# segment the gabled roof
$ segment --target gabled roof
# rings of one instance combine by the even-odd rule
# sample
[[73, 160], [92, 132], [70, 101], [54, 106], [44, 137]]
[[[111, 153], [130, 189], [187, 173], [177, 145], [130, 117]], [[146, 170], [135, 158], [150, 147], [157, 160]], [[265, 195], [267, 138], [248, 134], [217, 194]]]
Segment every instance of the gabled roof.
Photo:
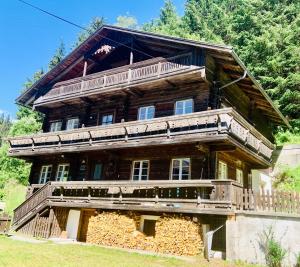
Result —
[[246, 79], [242, 80], [237, 83], [247, 95], [251, 95], [259, 98], [257, 108], [261, 109], [268, 118], [276, 124], [285, 124], [289, 126], [289, 123], [274, 104], [267, 94], [247, 69], [243, 63], [230, 46], [211, 44], [211, 43], [189, 40], [181, 38], [167, 36], [146, 32], [107, 25], [104, 25], [99, 29], [80, 45], [76, 48], [57, 65], [18, 97], [16, 101], [18, 104], [32, 106], [34, 101], [39, 97], [40, 91], [50, 86], [59, 81], [58, 78], [73, 66], [84, 59], [85, 55], [95, 48], [99, 43], [104, 41], [111, 44], [118, 44], [122, 43], [122, 36], [126, 35], [138, 40], [146, 44], [153, 45], [153, 41], [159, 41], [160, 45], [176, 50], [178, 46], [195, 47], [204, 49], [206, 53], [212, 56], [218, 62], [222, 65], [224, 69], [232, 80], [242, 76], [246, 73]]

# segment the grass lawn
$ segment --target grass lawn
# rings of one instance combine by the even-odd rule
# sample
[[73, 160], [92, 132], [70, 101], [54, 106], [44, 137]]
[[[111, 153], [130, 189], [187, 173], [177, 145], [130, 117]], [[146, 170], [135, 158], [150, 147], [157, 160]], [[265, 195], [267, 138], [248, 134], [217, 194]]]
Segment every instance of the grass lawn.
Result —
[[13, 215], [13, 210], [18, 206], [25, 200], [26, 190], [26, 186], [25, 186], [13, 181], [9, 181], [9, 182], [5, 184], [4, 191], [4, 197], [3, 201], [6, 203], [5, 212], [11, 215]]
[[239, 264], [233, 264], [223, 261], [214, 261], [209, 263], [205, 260], [200, 258], [193, 258], [192, 261], [177, 259], [179, 258], [146, 255], [114, 249], [104, 248], [97, 246], [70, 244], [56, 244], [52, 242], [42, 243], [30, 243], [11, 239], [0, 235], [0, 266], [37, 267], [41, 266], [45, 267], [50, 266], [86, 266], [91, 267], [95, 266], [104, 267], [117, 267], [140, 266], [145, 267], [149, 266], [154, 267], [170, 266], [187, 267], [200, 267], [204, 266], [217, 267], [222, 267], [241, 266], [245, 267], [251, 265]]

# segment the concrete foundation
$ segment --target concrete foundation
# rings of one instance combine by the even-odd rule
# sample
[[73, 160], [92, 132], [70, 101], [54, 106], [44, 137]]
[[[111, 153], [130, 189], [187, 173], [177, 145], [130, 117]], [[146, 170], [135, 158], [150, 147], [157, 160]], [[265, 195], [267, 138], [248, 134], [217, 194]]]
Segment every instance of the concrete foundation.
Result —
[[235, 219], [227, 220], [226, 225], [226, 258], [229, 260], [241, 260], [250, 263], [265, 264], [264, 236], [264, 232], [271, 228], [274, 234], [275, 239], [280, 242], [283, 248], [287, 250], [287, 253], [284, 260], [285, 266], [295, 266], [296, 261], [296, 257], [300, 252], [300, 217], [273, 215], [268, 215], [257, 213], [252, 213], [250, 214], [244, 213], [235, 215]]

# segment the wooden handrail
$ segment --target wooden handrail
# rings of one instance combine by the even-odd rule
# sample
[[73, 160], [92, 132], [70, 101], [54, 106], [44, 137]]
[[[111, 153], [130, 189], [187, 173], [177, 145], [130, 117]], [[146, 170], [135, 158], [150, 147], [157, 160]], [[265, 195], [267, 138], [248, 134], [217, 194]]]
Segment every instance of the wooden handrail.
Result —
[[50, 91], [43, 96], [39, 97], [35, 102], [35, 104], [40, 104], [44, 102], [58, 97], [84, 93], [92, 90], [114, 86], [126, 83], [129, 84], [137, 81], [155, 77], [159, 78], [162, 75], [181, 70], [191, 68], [191, 53], [186, 53], [170, 58], [163, 58], [161, 57], [132, 64], [109, 70], [104, 71], [97, 73], [57, 83], [50, 90]]
[[[251, 147], [256, 151], [269, 159], [274, 148], [273, 144], [245, 120], [235, 111], [231, 108], [226, 108], [214, 110], [204, 111], [183, 115], [178, 115], [156, 118], [145, 121], [136, 121], [119, 123], [103, 126], [96, 126], [77, 129], [64, 131], [44, 133], [27, 136], [9, 138], [11, 146], [11, 153], [16, 145], [16, 149], [33, 149], [33, 150], [44, 147], [50, 147], [49, 142], [57, 145], [61, 148], [70, 144], [63, 144], [62, 141], [68, 141], [81, 140], [80, 142], [86, 142], [89, 146], [96, 142], [102, 141], [92, 141], [98, 138], [111, 136], [119, 136], [118, 140], [127, 141], [131, 138], [137, 139], [143, 137], [136, 137], [135, 134], [141, 134], [145, 132], [151, 133], [144, 138], [162, 135], [156, 132], [165, 131], [165, 136], [181, 134], [180, 132], [172, 132], [172, 128], [182, 128], [192, 126], [212, 124], [218, 123], [217, 131], [223, 131], [231, 134], [242, 143]], [[203, 128], [196, 131], [206, 131], [212, 128]], [[193, 133], [193, 130], [191, 130], [187, 132]]]
[[[19, 226], [35, 214], [42, 204], [55, 206], [55, 205], [68, 207], [74, 205], [78, 207], [84, 207], [88, 201], [89, 208], [93, 204], [96, 209], [98, 204], [102, 207], [108, 206], [111, 209], [114, 205], [117, 209], [121, 205], [127, 205], [126, 208], [131, 209], [135, 209], [137, 202], [142, 206], [158, 211], [167, 207], [166, 203], [182, 210], [186, 208], [191, 212], [193, 209], [196, 213], [199, 209], [214, 209], [216, 213], [222, 210], [236, 212], [244, 211], [251, 212], [271, 212], [300, 215], [300, 194], [293, 192], [255, 192], [250, 189], [244, 189], [242, 185], [232, 180], [187, 180], [183, 181], [165, 180], [151, 181], [80, 181], [58, 182], [49, 182], [37, 191], [14, 210], [13, 226]], [[152, 203], [149, 207], [148, 203]]]
[[51, 183], [49, 182], [35, 192], [16, 208], [14, 211], [13, 224], [17, 223], [20, 219], [33, 210], [40, 204], [50, 196], [51, 196], [52, 190]]

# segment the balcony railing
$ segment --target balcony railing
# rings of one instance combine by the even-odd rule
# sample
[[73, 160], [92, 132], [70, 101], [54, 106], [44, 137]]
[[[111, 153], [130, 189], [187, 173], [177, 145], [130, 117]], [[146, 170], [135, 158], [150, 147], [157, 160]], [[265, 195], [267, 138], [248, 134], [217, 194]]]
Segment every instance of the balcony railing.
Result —
[[254, 212], [276, 212], [288, 214], [300, 214], [300, 194], [292, 192], [254, 192], [249, 189], [245, 189], [238, 183], [232, 180], [186, 180], [182, 181], [168, 180], [154, 180], [150, 181], [81, 181], [59, 182], [49, 182], [37, 190], [30, 196], [18, 207], [14, 211], [13, 226], [18, 227], [34, 216], [38, 212], [44, 209], [48, 206], [55, 207], [55, 206], [85, 208], [119, 209], [130, 210], [190, 213], [230, 214], [241, 211]]
[[200, 141], [204, 138], [213, 140], [218, 135], [227, 134], [235, 139], [244, 146], [267, 159], [270, 159], [274, 147], [271, 142], [262, 135], [236, 112], [231, 108], [220, 109], [193, 113], [185, 115], [179, 115], [157, 118], [145, 121], [137, 121], [120, 123], [104, 126], [90, 127], [64, 131], [44, 133], [28, 136], [16, 137], [8, 139], [11, 145], [10, 154], [15, 155], [30, 155], [42, 153], [69, 151], [75, 147], [80, 151], [98, 149], [102, 147], [106, 149], [116, 147], [144, 146], [156, 140], [157, 144], [172, 143], [175, 137], [181, 138], [178, 142], [189, 139], [197, 134], [196, 141]]
[[192, 65], [192, 58], [190, 53], [185, 54], [166, 59], [164, 58], [156, 58], [128, 65], [110, 70], [97, 73], [78, 78], [57, 83], [49, 92], [35, 101], [35, 105], [54, 100], [62, 97], [64, 98], [85, 95], [91, 93], [97, 93], [113, 87], [131, 85], [142, 81], [144, 82], [149, 80], [163, 77], [167, 75], [173, 74], [184, 71], [189, 70], [199, 69], [199, 67]]

